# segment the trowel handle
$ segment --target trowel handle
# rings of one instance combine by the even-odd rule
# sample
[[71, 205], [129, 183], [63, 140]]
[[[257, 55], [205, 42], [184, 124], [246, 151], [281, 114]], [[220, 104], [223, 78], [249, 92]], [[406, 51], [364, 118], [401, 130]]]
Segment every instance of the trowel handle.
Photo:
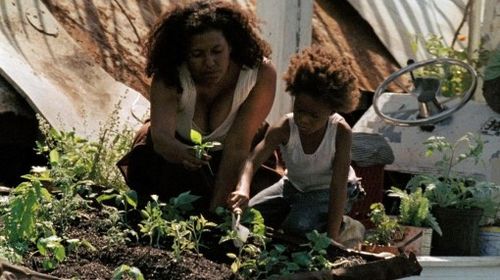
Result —
[[242, 209], [238, 207], [233, 210], [233, 216], [234, 226], [238, 226], [240, 223], [241, 216], [242, 212]]

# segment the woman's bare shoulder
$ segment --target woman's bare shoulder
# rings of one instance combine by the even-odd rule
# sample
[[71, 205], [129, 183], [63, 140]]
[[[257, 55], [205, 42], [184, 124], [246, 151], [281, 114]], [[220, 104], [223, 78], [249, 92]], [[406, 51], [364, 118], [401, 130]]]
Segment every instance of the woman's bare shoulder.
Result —
[[259, 78], [276, 79], [276, 72], [275, 67], [271, 61], [272, 60], [266, 59], [264, 59], [260, 65], [258, 74]]

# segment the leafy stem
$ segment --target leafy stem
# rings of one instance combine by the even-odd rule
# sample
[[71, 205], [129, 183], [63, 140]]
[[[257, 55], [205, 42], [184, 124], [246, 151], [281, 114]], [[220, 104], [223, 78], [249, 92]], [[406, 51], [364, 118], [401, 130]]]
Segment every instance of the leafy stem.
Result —
[[[201, 159], [210, 149], [221, 145], [221, 143], [216, 141], [211, 141], [203, 143], [203, 138], [200, 132], [197, 131], [193, 129], [192, 128], [190, 134], [191, 140], [194, 144], [193, 149], [195, 150], [195, 154], [198, 159]], [[210, 163], [209, 162], [207, 166], [211, 175], [214, 176], [214, 173], [211, 167]]]

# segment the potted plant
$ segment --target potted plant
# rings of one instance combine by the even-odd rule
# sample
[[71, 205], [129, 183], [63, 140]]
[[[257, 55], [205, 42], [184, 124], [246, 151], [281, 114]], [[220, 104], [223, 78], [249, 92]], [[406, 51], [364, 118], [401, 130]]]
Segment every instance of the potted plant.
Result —
[[374, 227], [368, 230], [366, 236], [364, 244], [361, 247], [362, 251], [373, 252], [371, 253], [389, 252], [395, 254], [399, 254], [399, 251], [395, 244], [396, 240], [401, 240], [401, 231], [397, 219], [389, 216], [385, 212], [385, 206], [381, 203], [373, 203], [370, 207], [370, 214], [369, 212], [370, 221], [373, 223]]
[[442, 235], [441, 229], [436, 219], [431, 212], [431, 205], [429, 199], [424, 196], [421, 188], [416, 189], [416, 191], [408, 193], [405, 191], [395, 187], [392, 187], [389, 191], [389, 196], [400, 198], [398, 222], [401, 226], [401, 229], [403, 233], [403, 239], [397, 246], [402, 247], [405, 253], [412, 252], [417, 255], [430, 255], [432, 237], [433, 229], [437, 234]]
[[426, 174], [417, 175], [408, 182], [408, 187], [414, 191], [423, 186], [425, 195], [431, 203], [432, 211], [442, 230], [442, 236], [434, 235], [432, 241], [432, 255], [479, 255], [479, 225], [482, 218], [495, 216], [498, 206], [494, 199], [493, 193], [498, 191], [500, 187], [490, 182], [481, 180], [475, 177], [462, 174], [454, 171], [455, 166], [466, 160], [473, 160], [476, 165], [479, 161], [483, 148], [483, 143], [479, 135], [468, 133], [452, 144], [444, 137], [434, 135], [424, 142], [426, 149], [426, 156], [432, 156], [434, 152], [440, 152], [442, 157], [435, 164], [438, 175]]

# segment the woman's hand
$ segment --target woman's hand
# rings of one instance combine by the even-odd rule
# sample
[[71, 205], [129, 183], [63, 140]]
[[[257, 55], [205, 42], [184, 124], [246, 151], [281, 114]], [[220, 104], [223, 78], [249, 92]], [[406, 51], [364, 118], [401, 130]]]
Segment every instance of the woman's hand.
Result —
[[157, 153], [161, 154], [166, 161], [177, 164], [181, 164], [188, 170], [196, 170], [200, 168], [204, 165], [208, 165], [211, 158], [208, 154], [202, 155], [202, 158], [197, 158], [195, 149], [191, 146], [180, 143], [178, 140], [174, 139], [172, 141], [168, 141], [164, 146], [160, 147], [154, 147]]
[[236, 190], [230, 194], [227, 200], [227, 203], [229, 208], [233, 213], [236, 209], [241, 208], [239, 209], [243, 210], [248, 206], [249, 198], [249, 193], [241, 190]]

